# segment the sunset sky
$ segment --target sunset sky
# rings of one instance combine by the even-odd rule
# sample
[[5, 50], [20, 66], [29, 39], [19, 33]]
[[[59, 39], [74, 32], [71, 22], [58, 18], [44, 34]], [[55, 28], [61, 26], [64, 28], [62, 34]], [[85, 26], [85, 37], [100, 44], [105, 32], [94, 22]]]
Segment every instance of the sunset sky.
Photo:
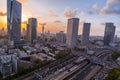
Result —
[[[22, 4], [22, 19], [23, 25], [22, 23], [22, 28], [25, 27], [25, 24], [28, 18], [33, 17], [37, 18], [38, 19], [38, 23], [47, 23], [46, 27], [45, 25], [45, 29], [46, 33], [49, 29], [50, 32], [57, 32], [61, 31], [61, 30], [66, 32], [67, 24], [67, 19], [72, 17], [76, 17], [80, 18], [79, 34], [83, 33], [82, 32], [83, 23], [86, 22], [90, 22], [91, 24], [91, 35], [102, 35], [104, 34], [104, 30], [105, 26], [104, 24], [107, 22], [111, 22], [115, 23], [116, 29], [117, 27], [116, 33], [120, 38], [120, 0], [17, 0], [20, 1]], [[7, 0], [0, 0], [0, 28], [5, 27], [6, 29], [6, 8]], [[41, 25], [38, 24], [38, 29], [37, 27], [38, 32], [41, 32]]]

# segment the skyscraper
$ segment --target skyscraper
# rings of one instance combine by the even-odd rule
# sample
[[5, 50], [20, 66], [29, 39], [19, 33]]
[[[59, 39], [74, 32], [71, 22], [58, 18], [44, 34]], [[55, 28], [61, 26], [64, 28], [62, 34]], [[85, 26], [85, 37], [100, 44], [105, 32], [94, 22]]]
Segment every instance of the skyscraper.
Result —
[[82, 44], [86, 46], [89, 45], [89, 39], [90, 29], [90, 25], [92, 24], [88, 23], [84, 23], [83, 27], [84, 25], [83, 29], [82, 36]]
[[21, 8], [22, 6], [20, 5], [22, 4], [15, 0], [7, 0], [7, 22], [8, 34], [8, 38], [12, 41], [14, 41], [14, 43], [19, 43], [21, 36], [21, 12], [22, 14]]
[[108, 47], [109, 43], [113, 42], [114, 37], [115, 33], [115, 30], [116, 28], [113, 23], [106, 23], [105, 31], [104, 36], [104, 45], [107, 45]]
[[29, 18], [28, 21], [29, 33], [29, 37], [31, 38], [29, 38], [32, 43], [34, 42], [35, 39], [36, 41], [37, 35], [37, 28], [36, 30], [37, 26], [37, 19], [35, 18]]
[[78, 32], [79, 22], [79, 18], [70, 18], [72, 19], [68, 19], [67, 32], [67, 39], [66, 44], [67, 44], [69, 48], [74, 48], [76, 45]]

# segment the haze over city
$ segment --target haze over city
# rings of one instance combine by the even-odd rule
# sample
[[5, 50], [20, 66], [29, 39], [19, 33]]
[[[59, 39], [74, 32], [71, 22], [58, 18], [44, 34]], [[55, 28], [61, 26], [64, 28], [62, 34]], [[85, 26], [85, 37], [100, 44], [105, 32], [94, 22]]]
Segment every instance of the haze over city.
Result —
[[[82, 32], [83, 23], [86, 22], [90, 22], [91, 24], [91, 31], [90, 35], [98, 35], [103, 36], [104, 32], [105, 26], [104, 24], [107, 22], [112, 22], [115, 24], [116, 28], [116, 35], [120, 36], [120, 16], [120, 1], [118, 0], [82, 0], [67, 0], [69, 1], [61, 0], [17, 0], [20, 1], [22, 4], [22, 28], [26, 28], [27, 19], [31, 17], [33, 17], [37, 18], [39, 24], [40, 23], [47, 23], [47, 25], [45, 27], [45, 32], [50, 31], [50, 32], [54, 32], [65, 31], [66, 33], [67, 27], [67, 19], [72, 17], [76, 17], [80, 18], [80, 22], [79, 33], [80, 35]], [[0, 28], [5, 27], [3, 28], [7, 28], [6, 26], [7, 22], [6, 17], [6, 1], [8, 0], [0, 0]], [[37, 29], [38, 33], [41, 32], [41, 25], [38, 24]]]

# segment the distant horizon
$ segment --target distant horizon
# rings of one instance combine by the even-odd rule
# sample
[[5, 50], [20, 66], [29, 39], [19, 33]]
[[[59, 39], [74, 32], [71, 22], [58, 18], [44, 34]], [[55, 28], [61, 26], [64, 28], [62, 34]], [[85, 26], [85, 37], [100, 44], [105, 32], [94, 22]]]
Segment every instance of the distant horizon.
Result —
[[[68, 18], [72, 18], [77, 17], [75, 18], [80, 18], [79, 33], [80, 34], [82, 34], [82, 29], [84, 21], [85, 22], [90, 22], [91, 24], [91, 28], [90, 35], [100, 36], [104, 36], [105, 23], [110, 22], [114, 23], [116, 27], [116, 34], [119, 38], [120, 36], [120, 0], [92, 0], [91, 2], [88, 0], [77, 0], [75, 1], [71, 0], [67, 1], [61, 0], [60, 1], [52, 0], [51, 1], [47, 0], [43, 1], [44, 0], [16, 0], [22, 3], [22, 29], [25, 28], [26, 28], [27, 19], [33, 17], [37, 18], [38, 19], [38, 23], [42, 23], [46, 22], [47, 24], [45, 27], [45, 32], [49, 31], [55, 33], [62, 31], [66, 32], [67, 30], [67, 22]], [[0, 30], [3, 26], [6, 30], [7, 26], [6, 13], [6, 8], [7, 0], [1, 0], [0, 3]], [[41, 31], [41, 25], [38, 25], [37, 30], [39, 34]]]

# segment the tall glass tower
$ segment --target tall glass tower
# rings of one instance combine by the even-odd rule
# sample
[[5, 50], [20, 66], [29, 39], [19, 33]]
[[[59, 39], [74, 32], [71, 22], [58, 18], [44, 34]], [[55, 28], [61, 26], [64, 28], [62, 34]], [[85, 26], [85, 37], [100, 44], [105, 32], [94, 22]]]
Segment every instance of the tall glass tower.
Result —
[[21, 7], [22, 7], [20, 2], [19, 2], [15, 0], [7, 0], [7, 23], [8, 33], [8, 37], [12, 42], [13, 40], [15, 44], [20, 42], [21, 34], [21, 12], [22, 14]]
[[28, 36], [30, 40], [29, 41], [33, 43], [36, 39], [37, 37], [37, 19], [35, 18], [29, 18], [28, 21], [28, 28], [29, 26], [28, 30], [29, 32], [27, 36]]
[[91, 24], [89, 23], [84, 23], [84, 25], [82, 35], [82, 45], [87, 46], [89, 45], [89, 41], [90, 29]]
[[104, 45], [110, 46], [109, 45], [109, 43], [113, 42], [114, 37], [115, 33], [115, 30], [116, 28], [113, 23], [106, 23], [105, 31], [104, 36]]

